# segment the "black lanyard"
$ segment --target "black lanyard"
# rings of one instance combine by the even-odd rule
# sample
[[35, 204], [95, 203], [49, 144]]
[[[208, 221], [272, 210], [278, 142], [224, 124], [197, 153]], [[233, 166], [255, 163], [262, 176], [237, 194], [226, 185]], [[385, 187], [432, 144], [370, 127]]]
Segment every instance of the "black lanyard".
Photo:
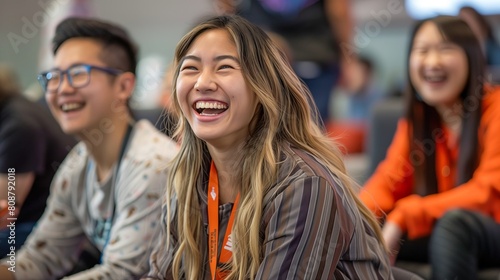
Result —
[[[122, 141], [120, 152], [117, 161], [117, 165], [113, 173], [111, 188], [110, 192], [113, 196], [113, 199], [111, 216], [102, 223], [104, 223], [103, 228], [98, 231], [102, 231], [102, 234], [98, 234], [102, 237], [106, 234], [105, 241], [103, 247], [103, 252], [109, 242], [111, 230], [114, 221], [116, 205], [115, 189], [119, 170], [124, 154], [130, 138], [131, 132], [133, 128], [131, 124], [129, 124], [125, 135]], [[94, 227], [94, 236], [97, 228], [98, 228], [97, 223], [98, 223], [96, 220]], [[102, 258], [103, 254], [101, 253], [100, 263], [102, 263]], [[85, 186], [88, 190], [88, 181]], [[87, 197], [89, 204], [90, 200], [90, 197], [91, 196]], [[89, 193], [87, 190], [87, 194]]]

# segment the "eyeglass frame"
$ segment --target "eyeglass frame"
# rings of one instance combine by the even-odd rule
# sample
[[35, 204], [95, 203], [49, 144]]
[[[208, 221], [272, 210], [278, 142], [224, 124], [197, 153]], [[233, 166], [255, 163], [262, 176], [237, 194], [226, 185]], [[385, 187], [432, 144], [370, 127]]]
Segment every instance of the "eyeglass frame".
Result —
[[[126, 72], [118, 69], [100, 66], [82, 63], [78, 63], [80, 64], [75, 64], [69, 67], [65, 71], [58, 68], [50, 69], [52, 70], [45, 71], [37, 75], [37, 79], [39, 83], [43, 89], [45, 93], [52, 93], [58, 91], [64, 79], [65, 74], [68, 79], [69, 85], [74, 88], [81, 88], [87, 86], [90, 82], [90, 78], [91, 70], [94, 69], [98, 70], [111, 75], [118, 75]], [[88, 76], [87, 82], [81, 85], [75, 86], [73, 84], [72, 76], [68, 74], [70, 70], [76, 67], [81, 67], [82, 65], [85, 69], [86, 73]], [[46, 78], [46, 74], [59, 70], [60, 74], [60, 78], [58, 86], [54, 89], [49, 91], [47, 88], [49, 79]]]

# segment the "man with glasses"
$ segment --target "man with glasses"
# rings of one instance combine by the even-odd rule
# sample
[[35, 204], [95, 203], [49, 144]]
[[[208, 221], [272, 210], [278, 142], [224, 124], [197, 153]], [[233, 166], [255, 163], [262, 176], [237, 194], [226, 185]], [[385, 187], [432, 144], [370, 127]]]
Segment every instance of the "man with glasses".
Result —
[[45, 91], [46, 100], [53, 115], [65, 133], [74, 135], [81, 140], [65, 159], [53, 180], [46, 210], [36, 228], [29, 237], [24, 247], [16, 254], [14, 263], [6, 258], [0, 267], [0, 279], [58, 279], [72, 270], [78, 260], [82, 243], [88, 239], [101, 253], [100, 264], [73, 275], [68, 279], [136, 279], [148, 271], [148, 259], [150, 252], [150, 242], [159, 230], [161, 199], [166, 183], [166, 163], [174, 156], [178, 148], [176, 143], [154, 128], [152, 124], [144, 120], [135, 122], [127, 104], [135, 86], [136, 48], [124, 29], [113, 24], [93, 19], [69, 18], [58, 24], [53, 42], [54, 67], [38, 76], [38, 80]]

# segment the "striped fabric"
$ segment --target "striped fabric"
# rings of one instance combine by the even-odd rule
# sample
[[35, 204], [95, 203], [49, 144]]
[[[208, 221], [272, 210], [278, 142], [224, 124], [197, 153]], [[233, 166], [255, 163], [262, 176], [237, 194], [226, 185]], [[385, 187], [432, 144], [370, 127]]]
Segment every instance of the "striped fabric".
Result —
[[[273, 186], [264, 199], [264, 208], [261, 226], [262, 260], [256, 279], [393, 279], [388, 259], [384, 250], [378, 242], [368, 223], [364, 221], [353, 200], [345, 194], [344, 190], [335, 180], [333, 175], [329, 172], [313, 157], [301, 151], [286, 146], [282, 158], [278, 183]], [[169, 270], [173, 249], [166, 247], [161, 240], [150, 260], [151, 270], [149, 279], [170, 279]], [[221, 232], [225, 232], [231, 210], [232, 204], [220, 205], [219, 211], [221, 227]], [[204, 217], [207, 211], [206, 178], [201, 178], [198, 190]], [[210, 278], [208, 265], [205, 260], [204, 274], [206, 279]], [[206, 253], [206, 237], [199, 248]], [[222, 244], [222, 233], [218, 243]], [[176, 236], [172, 232], [174, 241]]]

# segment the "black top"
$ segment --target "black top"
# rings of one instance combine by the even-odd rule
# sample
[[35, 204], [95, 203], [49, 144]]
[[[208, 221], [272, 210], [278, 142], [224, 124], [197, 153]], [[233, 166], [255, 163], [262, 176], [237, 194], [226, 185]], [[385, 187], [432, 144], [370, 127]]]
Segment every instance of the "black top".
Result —
[[76, 139], [63, 133], [61, 129], [48, 110], [39, 104], [34, 103], [21, 96], [14, 96], [0, 102], [0, 173], [8, 173], [8, 168], [15, 168], [15, 174], [35, 172], [35, 179], [30, 191], [24, 202], [17, 219], [18, 223], [38, 220], [44, 211], [49, 192], [51, 180], [60, 165], [67, 154], [76, 143]]
[[269, 2], [271, 1], [253, 0], [243, 0], [238, 2], [237, 13], [265, 30], [271, 31], [284, 37], [291, 49], [294, 61], [311, 61], [326, 65], [338, 63], [340, 53], [340, 47], [337, 37], [332, 29], [327, 16], [323, 0], [309, 1], [304, 1], [305, 5], [294, 13], [282, 13], [266, 8], [263, 2]]

